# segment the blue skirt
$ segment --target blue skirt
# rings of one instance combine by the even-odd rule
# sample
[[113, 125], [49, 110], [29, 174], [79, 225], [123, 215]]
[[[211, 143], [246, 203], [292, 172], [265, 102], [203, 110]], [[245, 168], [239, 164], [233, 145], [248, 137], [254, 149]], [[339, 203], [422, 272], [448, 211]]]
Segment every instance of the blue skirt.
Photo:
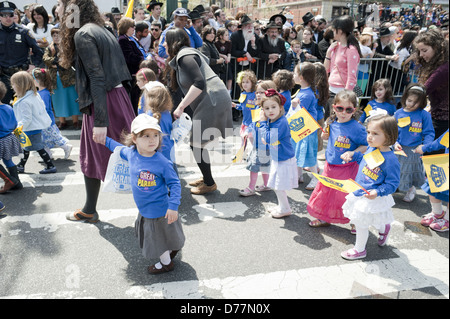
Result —
[[294, 148], [298, 167], [314, 167], [317, 163], [318, 141], [317, 133], [313, 131], [313, 133], [304, 138], [297, 143], [296, 144], [292, 138], [291, 142]]
[[54, 93], [52, 96], [52, 102], [56, 118], [57, 117], [69, 117], [73, 115], [81, 115], [79, 108], [78, 102], [76, 102], [78, 95], [75, 89], [75, 86], [71, 86], [66, 88], [63, 87], [59, 74], [57, 76], [57, 87], [54, 91]]
[[404, 192], [413, 186], [417, 187], [421, 187], [425, 181], [425, 172], [421, 158], [421, 154], [413, 153], [415, 152], [411, 151], [417, 147], [402, 146], [402, 150], [406, 153], [407, 157], [399, 155], [397, 155], [400, 165], [401, 173], [400, 178], [399, 191]]

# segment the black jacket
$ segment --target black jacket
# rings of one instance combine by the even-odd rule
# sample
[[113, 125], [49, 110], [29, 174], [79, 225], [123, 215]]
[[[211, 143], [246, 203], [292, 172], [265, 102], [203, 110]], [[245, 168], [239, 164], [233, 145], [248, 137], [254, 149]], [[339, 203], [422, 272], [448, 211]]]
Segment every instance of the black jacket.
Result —
[[121, 48], [129, 71], [132, 76], [136, 74], [139, 69], [139, 65], [144, 59], [144, 55], [134, 41], [130, 39], [125, 35], [121, 35], [118, 39], [119, 44]]
[[238, 31], [233, 32], [230, 38], [231, 44], [232, 44], [231, 49], [231, 56], [238, 58], [241, 57], [245, 57], [246, 52], [247, 52], [254, 58], [259, 57], [258, 52], [260, 49], [260, 45], [259, 38], [255, 33], [255, 39], [256, 49], [253, 49], [250, 44], [247, 46], [247, 51], [244, 51], [245, 43], [244, 36], [243, 38], [242, 30], [238, 30]]
[[79, 97], [78, 101], [81, 112], [91, 115], [92, 111], [89, 107], [92, 103], [95, 110], [95, 116], [94, 125], [98, 127], [105, 127], [109, 125], [107, 109], [107, 93], [123, 82], [127, 82], [131, 80], [131, 76], [129, 72], [121, 49], [116, 39], [106, 28], [92, 23], [88, 23], [80, 28], [76, 33], [74, 37], [75, 47], [76, 89]]

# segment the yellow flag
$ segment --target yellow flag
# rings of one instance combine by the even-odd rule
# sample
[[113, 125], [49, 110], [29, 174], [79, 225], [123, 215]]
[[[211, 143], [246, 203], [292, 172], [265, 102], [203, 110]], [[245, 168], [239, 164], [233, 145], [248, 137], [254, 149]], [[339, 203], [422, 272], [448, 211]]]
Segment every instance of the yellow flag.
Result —
[[288, 118], [290, 129], [291, 137], [296, 143], [314, 132], [321, 127], [313, 117], [309, 113], [305, 108], [301, 108], [301, 109]]
[[244, 139], [243, 145], [241, 147], [238, 151], [234, 158], [232, 159], [232, 163], [240, 163], [242, 161], [246, 147], [247, 143], [247, 135]]
[[449, 154], [440, 154], [436, 155], [423, 156], [422, 158], [431, 192], [441, 192], [449, 189], [449, 183], [448, 179], [449, 173]]
[[332, 188], [345, 193], [351, 193], [360, 189], [364, 190], [367, 194], [368, 193], [366, 190], [352, 179], [344, 180], [340, 180], [327, 177], [314, 173], [312, 173], [324, 186]]
[[15, 136], [19, 139], [20, 145], [21, 143], [22, 148], [27, 147], [32, 145], [32, 144], [28, 137], [23, 131], [23, 126], [19, 126], [21, 127], [17, 127], [14, 131]]
[[373, 170], [375, 168], [382, 164], [385, 160], [379, 149], [375, 149], [375, 150], [363, 156], [365, 160], [368, 167]]
[[125, 17], [131, 18], [134, 16], [132, 16], [133, 14], [134, 0], [131, 0], [128, 5], [127, 11], [126, 12]]
[[446, 132], [446, 133], [442, 138], [440, 142], [440, 144], [446, 147], [447, 148], [449, 148], [449, 132]]

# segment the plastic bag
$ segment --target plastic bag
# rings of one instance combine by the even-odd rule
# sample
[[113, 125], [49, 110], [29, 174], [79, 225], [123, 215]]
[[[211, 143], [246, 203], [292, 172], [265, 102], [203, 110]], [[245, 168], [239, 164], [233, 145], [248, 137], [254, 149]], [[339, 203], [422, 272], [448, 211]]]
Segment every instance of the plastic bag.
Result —
[[124, 194], [131, 194], [131, 181], [129, 165], [128, 161], [121, 158], [120, 153], [123, 147], [116, 147], [113, 153], [110, 157], [105, 177], [102, 192], [108, 192]]
[[180, 118], [173, 122], [172, 127], [171, 137], [177, 145], [180, 141], [187, 142], [192, 126], [192, 121], [189, 115], [185, 113], [184, 112]]

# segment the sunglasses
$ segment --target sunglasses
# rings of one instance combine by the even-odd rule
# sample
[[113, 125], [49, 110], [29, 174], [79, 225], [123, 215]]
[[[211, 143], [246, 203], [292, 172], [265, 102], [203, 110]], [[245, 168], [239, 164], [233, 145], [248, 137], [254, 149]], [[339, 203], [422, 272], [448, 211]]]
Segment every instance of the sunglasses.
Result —
[[7, 12], [5, 13], [1, 13], [0, 16], [4, 18], [9, 18], [7, 17], [11, 18], [14, 17], [14, 12]]
[[345, 107], [337, 105], [333, 105], [334, 110], [337, 112], [341, 113], [345, 111], [346, 113], [350, 114], [354, 112], [355, 110], [355, 108], [353, 107]]
[[151, 31], [159, 31], [159, 29], [155, 28], [151, 28]]

